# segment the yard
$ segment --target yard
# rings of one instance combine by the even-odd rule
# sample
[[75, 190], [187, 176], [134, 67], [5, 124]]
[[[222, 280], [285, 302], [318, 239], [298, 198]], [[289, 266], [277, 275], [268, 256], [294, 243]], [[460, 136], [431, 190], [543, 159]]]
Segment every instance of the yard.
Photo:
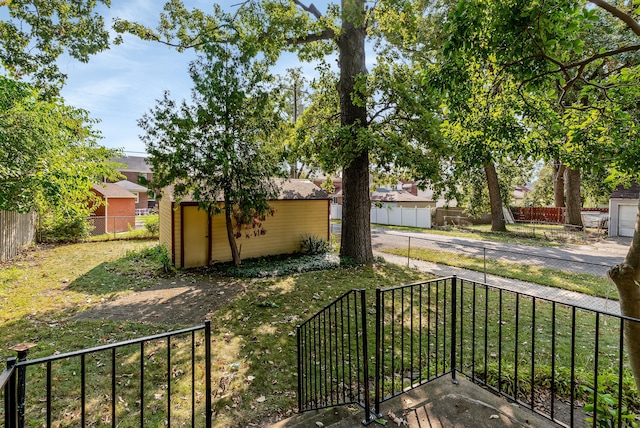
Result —
[[[256, 264], [231, 276], [211, 268], [165, 273], [162, 266], [165, 255], [154, 240], [96, 242], [31, 249], [16, 260], [0, 267], [0, 309], [3, 358], [15, 355], [7, 349], [19, 343], [34, 343], [28, 359], [43, 357], [202, 324], [205, 319], [211, 319], [214, 426], [258, 426], [291, 415], [297, 408], [296, 326], [349, 290], [384, 288], [428, 279], [425, 275], [390, 264], [376, 264], [373, 268], [345, 267], [257, 279], [242, 278], [239, 273], [262, 272], [270, 269], [270, 264]], [[150, 341], [144, 345], [144, 376], [162, 379], [170, 371], [170, 388], [149, 386], [144, 398], [144, 419], [151, 424], [161, 422], [165, 416], [167, 395], [177, 404], [171, 413], [172, 423], [189, 425], [186, 404], [190, 400], [188, 338], [171, 340], [169, 357], [163, 341]], [[118, 426], [136, 426], [141, 413], [137, 374], [142, 368], [135, 363], [140, 348], [118, 351], [117, 402]], [[116, 356], [97, 352], [88, 359], [87, 378], [93, 399], [87, 401], [88, 426], [109, 424], [110, 392], [109, 361]], [[55, 388], [53, 398], [60, 426], [76, 426], [79, 421], [78, 404], [80, 367], [55, 364], [52, 371]], [[44, 420], [44, 369], [35, 370], [28, 382], [28, 390], [36, 393], [27, 402], [27, 414], [33, 418], [27, 426], [39, 426]], [[535, 353], [538, 378], [555, 380], [544, 358], [554, 353], [542, 352], [549, 340], [538, 334], [540, 342]], [[489, 342], [513, 336], [512, 323], [501, 320], [488, 333]], [[593, 347], [583, 346], [585, 356], [578, 355], [580, 381], [588, 381]], [[511, 372], [510, 363], [493, 367], [492, 363], [481, 370], [486, 378]], [[617, 334], [602, 332], [601, 349], [617, 348]], [[569, 310], [558, 308], [558, 325], [571, 326]], [[514, 301], [500, 293], [500, 303], [512, 314]], [[199, 413], [203, 408], [203, 395], [199, 392], [192, 398]], [[540, 324], [552, 322], [540, 302]], [[557, 345], [571, 338], [570, 332], [559, 333]], [[527, 300], [514, 312], [531, 313]], [[525, 391], [530, 381], [524, 376], [519, 385]], [[201, 363], [193, 372], [195, 377], [202, 377]], [[581, 332], [594, 328], [591, 318]], [[465, 348], [465, 356], [481, 352]], [[527, 373], [524, 359], [519, 373]], [[201, 346], [202, 338], [198, 335], [195, 346]], [[296, 271], [296, 264], [288, 266], [290, 271]], [[561, 362], [572, 352], [564, 352]], [[470, 302], [463, 307], [477, 306]]]
[[[16, 356], [8, 348], [22, 342], [35, 343], [29, 355], [31, 359], [158, 333], [203, 323], [205, 317], [212, 320], [215, 426], [244, 426], [292, 414], [296, 406], [296, 366], [295, 337], [290, 334], [298, 324], [347, 290], [354, 288], [388, 286], [415, 281], [423, 277], [413, 272], [390, 265], [383, 265], [372, 268], [346, 268], [263, 279], [233, 279], [211, 271], [182, 271], [172, 274], [163, 274], [155, 249], [156, 241], [110, 241], [46, 247], [31, 250], [18, 259], [0, 268], [0, 310], [3, 357]], [[118, 397], [124, 409], [135, 418], [136, 399], [134, 388], [131, 394]], [[76, 375], [77, 369], [61, 370], [56, 376], [62, 389]], [[152, 395], [149, 404], [152, 413], [164, 393], [160, 391]], [[77, 423], [79, 415], [69, 412], [62, 426]], [[75, 392], [76, 386], [69, 385], [67, 390], [58, 391], [61, 398]], [[40, 417], [41, 400], [34, 400], [31, 409]], [[188, 394], [178, 386], [173, 390], [174, 394]], [[104, 365], [103, 359], [97, 358], [94, 366]], [[92, 403], [99, 410], [105, 403]], [[173, 363], [179, 368], [179, 356]], [[171, 419], [181, 417], [175, 411]], [[109, 380], [97, 378], [96, 383]], [[153, 360], [162, 361], [158, 354]]]

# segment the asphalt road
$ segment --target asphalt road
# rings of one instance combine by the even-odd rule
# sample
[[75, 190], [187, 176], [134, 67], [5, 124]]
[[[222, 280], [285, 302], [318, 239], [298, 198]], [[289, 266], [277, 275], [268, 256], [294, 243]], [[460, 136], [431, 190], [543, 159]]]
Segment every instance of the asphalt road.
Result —
[[[371, 232], [372, 236], [372, 244], [374, 251], [379, 251], [385, 248], [414, 248], [418, 247], [452, 253], [453, 258], [456, 254], [521, 263], [525, 265], [545, 267], [577, 273], [588, 273], [593, 275], [604, 276], [610, 267], [622, 262], [629, 246], [631, 238], [608, 238], [595, 243], [580, 245], [569, 244], [557, 247], [545, 247], [497, 242], [442, 235], [414, 232], [407, 232], [381, 228], [373, 228]], [[332, 233], [339, 234], [341, 230], [341, 224], [332, 224]]]

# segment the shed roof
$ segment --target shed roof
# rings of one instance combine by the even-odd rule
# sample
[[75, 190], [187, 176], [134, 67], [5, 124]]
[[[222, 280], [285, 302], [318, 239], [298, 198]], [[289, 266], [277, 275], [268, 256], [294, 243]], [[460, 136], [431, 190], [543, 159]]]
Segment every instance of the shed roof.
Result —
[[297, 200], [301, 199], [306, 200], [316, 200], [329, 199], [329, 194], [311, 181], [306, 179], [289, 179], [285, 180], [282, 180], [280, 184], [280, 195], [278, 196], [278, 200]]
[[430, 202], [431, 200], [427, 198], [413, 195], [409, 192], [402, 190], [393, 190], [379, 189], [371, 193], [371, 200], [377, 202]]
[[93, 190], [100, 195], [106, 198], [131, 198], [135, 199], [137, 197], [127, 190], [115, 183], [100, 183], [93, 185]]
[[148, 190], [147, 187], [145, 187], [136, 183], [127, 180], [123, 180], [116, 183], [114, 183], [125, 189], [131, 192], [145, 192]]
[[640, 186], [637, 182], [633, 182], [630, 187], [625, 187], [621, 185], [618, 186], [615, 191], [611, 194], [610, 199], [640, 199]]
[[[283, 180], [278, 180], [278, 185], [280, 188], [280, 192], [276, 200], [325, 200], [329, 199], [329, 194], [309, 180], [305, 179], [285, 179]], [[163, 189], [163, 197], [169, 197], [173, 202], [175, 199], [173, 193], [173, 185]], [[192, 197], [186, 197], [181, 201], [186, 202], [193, 202]], [[222, 201], [222, 196], [218, 196], [218, 201]]]

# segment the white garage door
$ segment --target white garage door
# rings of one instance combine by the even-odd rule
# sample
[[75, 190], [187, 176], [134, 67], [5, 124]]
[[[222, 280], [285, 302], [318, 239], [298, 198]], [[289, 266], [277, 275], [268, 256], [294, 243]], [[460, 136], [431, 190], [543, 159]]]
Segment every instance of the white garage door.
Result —
[[631, 237], [634, 233], [636, 216], [638, 208], [638, 205], [619, 205], [619, 214], [618, 235]]

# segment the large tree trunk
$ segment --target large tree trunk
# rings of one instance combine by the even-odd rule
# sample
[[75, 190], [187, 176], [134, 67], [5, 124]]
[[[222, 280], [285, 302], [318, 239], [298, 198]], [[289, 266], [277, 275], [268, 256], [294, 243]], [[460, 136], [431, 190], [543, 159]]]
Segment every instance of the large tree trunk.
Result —
[[554, 177], [554, 207], [559, 208], [565, 207], [565, 184], [564, 177], [566, 166], [559, 161], [555, 161], [553, 165]]
[[567, 206], [565, 224], [583, 227], [581, 215], [581, 200], [580, 196], [581, 178], [580, 170], [575, 170], [570, 168], [566, 168], [565, 173], [566, 199], [566, 204]]
[[232, 257], [233, 262], [235, 266], [239, 266], [241, 264], [241, 260], [233, 228], [232, 216], [231, 210], [231, 206], [227, 203], [225, 203], [225, 218], [227, 235]]
[[[607, 273], [617, 287], [621, 312], [624, 316], [633, 318], [640, 319], [640, 206], [639, 202], [635, 226], [635, 232], [630, 247], [623, 263], [613, 267]], [[624, 330], [628, 353], [633, 374], [637, 388], [640, 390], [640, 322], [625, 321], [624, 326]]]
[[485, 162], [483, 165], [488, 187], [491, 210], [491, 231], [496, 232], [502, 232], [506, 231], [506, 225], [504, 217], [502, 198], [500, 192], [498, 177], [497, 172], [493, 163], [494, 162]]
[[[339, 53], [340, 80], [337, 88], [340, 99], [341, 123], [342, 128], [350, 127], [351, 131], [347, 137], [351, 141], [342, 141], [344, 145], [352, 150], [349, 163], [343, 166], [343, 206], [340, 256], [348, 257], [359, 263], [369, 264], [373, 262], [370, 227], [369, 162], [368, 151], [355, 141], [359, 136], [358, 129], [368, 126], [365, 101], [354, 103], [354, 84], [357, 76], [366, 74], [365, 53], [364, 0], [343, 0], [342, 9], [342, 28], [343, 32], [338, 41]], [[362, 92], [358, 98], [366, 101], [366, 96]]]

